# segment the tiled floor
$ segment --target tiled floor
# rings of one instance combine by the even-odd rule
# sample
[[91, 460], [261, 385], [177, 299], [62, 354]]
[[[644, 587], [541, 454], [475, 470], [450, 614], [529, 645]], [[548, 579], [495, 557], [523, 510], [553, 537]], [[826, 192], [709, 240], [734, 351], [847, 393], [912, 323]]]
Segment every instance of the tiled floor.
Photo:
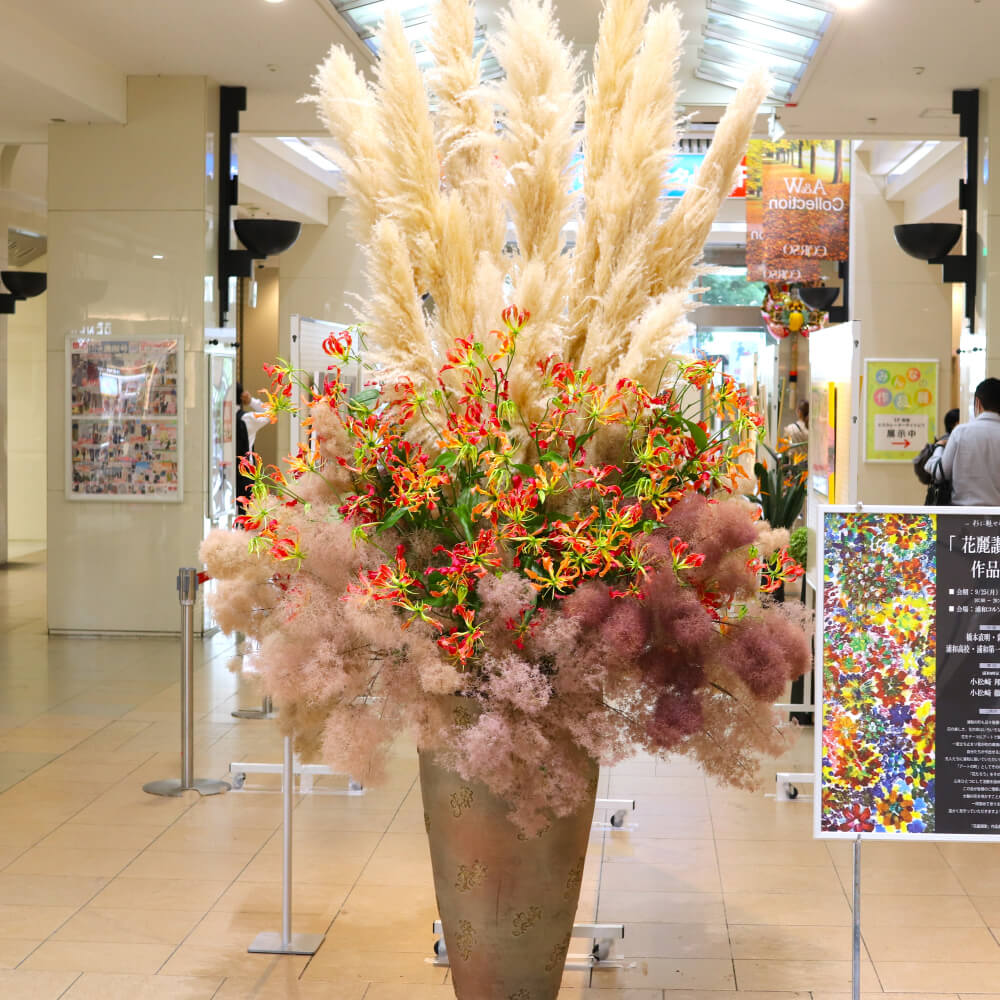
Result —
[[[141, 792], [143, 782], [178, 773], [177, 644], [171, 640], [47, 638], [44, 628], [44, 557], [31, 554], [0, 571], [0, 999], [5, 1000], [279, 1000], [444, 1000], [453, 995], [444, 969], [429, 964], [433, 894], [413, 752], [399, 751], [386, 784], [357, 798], [320, 794], [299, 797], [296, 809], [295, 930], [327, 934], [314, 959], [247, 955], [246, 948], [258, 931], [280, 929], [280, 798], [274, 787], [207, 798], [158, 799]], [[564, 1000], [717, 1000], [737, 989], [748, 1000], [845, 999], [850, 989], [850, 844], [816, 842], [810, 838], [810, 806], [720, 789], [687, 763], [635, 760], [604, 776], [605, 792], [639, 799], [639, 831], [594, 836], [580, 916], [627, 923], [627, 968], [566, 975]], [[863, 990], [912, 1000], [1000, 994], [1000, 849], [989, 845], [864, 845]], [[233, 720], [230, 710], [255, 700], [225, 668], [233, 646], [221, 636], [199, 644], [196, 679], [197, 773], [223, 777], [233, 759], [279, 760], [281, 750], [273, 722]], [[810, 769], [809, 733], [803, 732], [784, 769]]]

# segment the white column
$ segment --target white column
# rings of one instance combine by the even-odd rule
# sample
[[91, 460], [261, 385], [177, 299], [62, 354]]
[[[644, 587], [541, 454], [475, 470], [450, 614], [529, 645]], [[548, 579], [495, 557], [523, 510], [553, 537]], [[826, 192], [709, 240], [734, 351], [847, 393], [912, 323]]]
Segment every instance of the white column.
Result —
[[[949, 397], [952, 339], [952, 287], [942, 281], [942, 268], [908, 257], [896, 244], [892, 227], [904, 221], [902, 202], [887, 202], [877, 180], [869, 173], [863, 156], [852, 156], [852, 200], [850, 282], [850, 318], [861, 322], [861, 358], [936, 359], [939, 363], [938, 425], [940, 429]], [[858, 499], [865, 504], [922, 504], [926, 489], [915, 477], [910, 461], [888, 464], [861, 461], [860, 466]]]
[[[59, 631], [176, 632], [179, 626], [175, 578], [177, 567], [194, 565], [206, 522], [206, 430], [204, 329], [214, 310], [205, 300], [206, 287], [214, 287], [215, 187], [212, 150], [218, 119], [218, 89], [203, 77], [134, 77], [129, 79], [127, 125], [53, 126], [49, 134], [48, 451], [48, 628]], [[185, 337], [183, 418], [183, 495], [181, 503], [67, 500], [66, 494], [66, 337], [99, 323], [109, 324], [112, 336]]]

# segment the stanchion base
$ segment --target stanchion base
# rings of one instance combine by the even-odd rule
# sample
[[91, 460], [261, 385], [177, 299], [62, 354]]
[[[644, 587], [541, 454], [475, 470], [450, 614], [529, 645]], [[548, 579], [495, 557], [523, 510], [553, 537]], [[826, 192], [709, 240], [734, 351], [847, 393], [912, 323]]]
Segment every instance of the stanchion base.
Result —
[[320, 934], [308, 934], [298, 933], [292, 934], [288, 946], [282, 943], [281, 934], [276, 932], [263, 932], [258, 935], [247, 949], [248, 953], [263, 954], [292, 955], [314, 955], [323, 943], [325, 936]]
[[170, 797], [178, 797], [187, 791], [197, 791], [203, 796], [220, 794], [231, 789], [231, 785], [225, 781], [205, 779], [195, 779], [191, 786], [185, 787], [180, 779], [165, 779], [146, 783], [143, 787], [143, 791], [149, 794]]
[[249, 719], [264, 720], [277, 718], [277, 713], [273, 711], [265, 711], [262, 709], [239, 709], [231, 712], [232, 717], [240, 719]]

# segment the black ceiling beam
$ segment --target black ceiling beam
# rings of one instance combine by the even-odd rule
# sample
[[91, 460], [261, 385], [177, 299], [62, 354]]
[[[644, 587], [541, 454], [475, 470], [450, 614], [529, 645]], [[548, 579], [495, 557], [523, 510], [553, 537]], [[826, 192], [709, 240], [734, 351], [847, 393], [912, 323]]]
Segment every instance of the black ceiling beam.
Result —
[[218, 256], [219, 326], [224, 328], [229, 310], [229, 280], [230, 276], [247, 277], [252, 276], [252, 256], [249, 251], [231, 248], [231, 241], [233, 208], [238, 204], [238, 177], [232, 173], [232, 136], [239, 132], [239, 114], [247, 108], [247, 87], [221, 86], [220, 91], [220, 121], [217, 169], [219, 186], [218, 223]]

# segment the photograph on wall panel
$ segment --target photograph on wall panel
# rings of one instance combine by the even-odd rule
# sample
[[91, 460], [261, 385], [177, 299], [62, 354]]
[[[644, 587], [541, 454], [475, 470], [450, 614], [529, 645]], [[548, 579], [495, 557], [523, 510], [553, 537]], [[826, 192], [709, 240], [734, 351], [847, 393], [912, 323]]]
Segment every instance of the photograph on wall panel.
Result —
[[95, 500], [180, 502], [182, 498], [183, 378], [183, 338], [69, 337], [66, 345], [67, 403], [66, 496], [73, 500]]

